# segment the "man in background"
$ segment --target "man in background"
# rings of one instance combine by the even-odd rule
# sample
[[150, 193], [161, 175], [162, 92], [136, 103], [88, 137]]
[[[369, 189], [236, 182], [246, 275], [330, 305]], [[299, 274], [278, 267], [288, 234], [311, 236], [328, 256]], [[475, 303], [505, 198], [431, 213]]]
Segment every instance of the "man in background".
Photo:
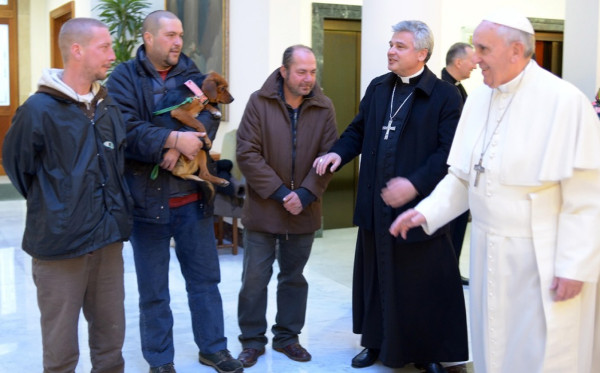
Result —
[[[466, 90], [460, 82], [470, 77], [472, 70], [476, 68], [476, 64], [473, 61], [473, 57], [474, 51], [471, 45], [463, 42], [459, 42], [452, 45], [447, 52], [446, 57], [446, 67], [441, 70], [441, 79], [455, 85], [460, 93], [464, 104], [468, 96]], [[465, 233], [469, 218], [469, 211], [466, 211], [455, 219], [449, 225], [450, 233], [454, 249], [458, 263], [459, 261], [464, 239]], [[461, 275], [461, 280], [463, 285], [468, 286], [469, 282], [468, 278]]]
[[441, 70], [441, 79], [450, 83], [456, 86], [460, 93], [464, 103], [466, 100], [468, 95], [461, 82], [470, 77], [471, 73], [476, 67], [476, 65], [473, 61], [473, 56], [474, 52], [473, 48], [470, 44], [459, 42], [452, 45], [447, 52], [446, 57], [446, 67]]
[[74, 18], [62, 25], [58, 40], [65, 69], [46, 69], [38, 83], [38, 90], [17, 110], [3, 144], [3, 166], [11, 181], [27, 201], [27, 215], [22, 247], [32, 258], [32, 276], [37, 289], [37, 297], [41, 320], [44, 373], [75, 372], [79, 358], [78, 321], [81, 310], [88, 323], [90, 356], [93, 372], [124, 372], [122, 352], [125, 330], [122, 242], [128, 238], [131, 230], [131, 198], [123, 176], [126, 141], [124, 123], [118, 107], [100, 84], [115, 59], [108, 27], [98, 20], [87, 18]]

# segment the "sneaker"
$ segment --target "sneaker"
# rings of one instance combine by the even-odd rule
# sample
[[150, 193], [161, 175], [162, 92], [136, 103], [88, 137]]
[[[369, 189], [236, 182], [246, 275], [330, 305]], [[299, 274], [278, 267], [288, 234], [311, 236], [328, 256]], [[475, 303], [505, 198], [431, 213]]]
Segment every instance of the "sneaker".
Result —
[[243, 366], [240, 361], [235, 359], [231, 356], [229, 351], [225, 349], [212, 354], [203, 354], [201, 351], [199, 354], [199, 362], [205, 365], [214, 367], [217, 372], [222, 373], [239, 373], [243, 372]]
[[150, 373], [176, 373], [175, 368], [174, 370], [174, 365], [173, 363], [169, 363], [158, 367], [151, 367], [150, 369]]

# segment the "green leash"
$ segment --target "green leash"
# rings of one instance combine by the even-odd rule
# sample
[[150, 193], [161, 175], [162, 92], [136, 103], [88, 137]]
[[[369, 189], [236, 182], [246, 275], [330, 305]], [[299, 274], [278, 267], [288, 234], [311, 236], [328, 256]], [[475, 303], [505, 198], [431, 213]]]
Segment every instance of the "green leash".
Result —
[[[159, 115], [173, 110], [178, 108], [179, 107], [191, 102], [195, 99], [195, 96], [192, 96], [185, 99], [182, 103], [154, 112], [153, 115]], [[156, 180], [159, 174], [159, 164], [156, 164], [153, 168], [150, 176], [151, 180]], [[205, 106], [208, 102], [208, 98], [207, 97], [206, 99], [203, 103]]]
[[154, 112], [153, 115], [159, 115], [173, 110], [177, 108], [193, 101], [194, 97], [189, 97], [182, 102], [182, 103]]
[[[154, 112], [153, 115], [159, 115], [173, 110], [179, 107], [191, 102], [195, 98], [193, 97], [187, 97], [182, 103]], [[159, 164], [156, 164], [153, 168], [151, 172], [150, 179], [152, 180], [156, 180], [159, 174]]]

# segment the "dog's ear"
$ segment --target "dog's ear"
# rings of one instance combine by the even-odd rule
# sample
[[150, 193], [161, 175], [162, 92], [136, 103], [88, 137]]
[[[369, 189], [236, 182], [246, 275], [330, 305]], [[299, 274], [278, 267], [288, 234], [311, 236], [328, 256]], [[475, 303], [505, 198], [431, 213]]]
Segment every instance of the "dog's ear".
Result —
[[217, 85], [215, 81], [212, 77], [213, 76], [207, 76], [205, 80], [203, 81], [202, 86], [202, 90], [204, 93], [208, 98], [210, 102], [216, 102], [217, 98]]

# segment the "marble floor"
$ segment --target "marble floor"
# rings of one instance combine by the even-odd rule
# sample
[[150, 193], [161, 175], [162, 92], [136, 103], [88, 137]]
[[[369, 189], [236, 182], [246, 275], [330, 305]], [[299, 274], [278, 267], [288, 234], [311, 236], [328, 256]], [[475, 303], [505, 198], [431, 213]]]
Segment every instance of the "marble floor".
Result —
[[[351, 284], [354, 243], [356, 228], [347, 229], [325, 230], [322, 237], [315, 240], [312, 254], [305, 272], [310, 285], [306, 326], [300, 336], [300, 341], [313, 355], [312, 361], [305, 363], [294, 362], [268, 347], [265, 355], [261, 357], [256, 365], [246, 371], [260, 373], [356, 372], [374, 373], [395, 372], [420, 372], [411, 365], [400, 369], [386, 368], [378, 362], [374, 366], [358, 370], [350, 367], [350, 359], [361, 350], [360, 337], [351, 333]], [[23, 200], [0, 201], [0, 337], [0, 372], [42, 372], [42, 357], [39, 318], [35, 288], [31, 278], [31, 259], [20, 249], [25, 213], [25, 204]], [[215, 372], [212, 368], [200, 365], [197, 361], [197, 348], [193, 341], [183, 280], [174, 254], [170, 266], [170, 280], [172, 307], [175, 318], [174, 336], [176, 353], [175, 364], [178, 373], [199, 372]], [[148, 367], [141, 354], [139, 344], [136, 278], [131, 248], [127, 242], [124, 250], [126, 299], [126, 339], [123, 351], [126, 363], [126, 372], [148, 372]], [[240, 283], [243, 248], [238, 255], [232, 255], [230, 249], [221, 249], [219, 254], [222, 277], [220, 288], [224, 304], [225, 328], [231, 352], [236, 357], [242, 348], [236, 338], [239, 332], [236, 320], [237, 296]], [[85, 320], [80, 318], [80, 343], [81, 357], [76, 372], [89, 372], [91, 368], [87, 343], [87, 330]], [[274, 278], [269, 286], [268, 322], [274, 323], [274, 297], [276, 284]], [[472, 372], [471, 363], [450, 366], [449, 372]], [[462, 256], [460, 265], [463, 273], [468, 274], [468, 250]], [[470, 295], [465, 287], [465, 299]]]

